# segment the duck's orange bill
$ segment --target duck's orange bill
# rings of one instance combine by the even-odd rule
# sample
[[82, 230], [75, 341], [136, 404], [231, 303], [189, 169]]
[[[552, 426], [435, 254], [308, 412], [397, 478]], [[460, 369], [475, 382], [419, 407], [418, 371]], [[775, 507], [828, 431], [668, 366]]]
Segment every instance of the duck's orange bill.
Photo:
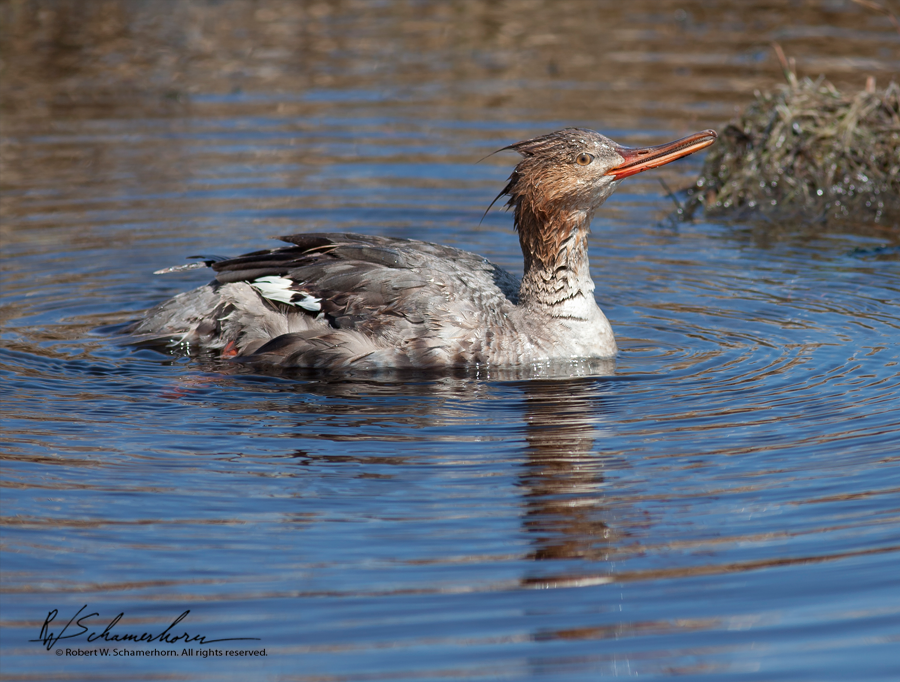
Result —
[[661, 166], [710, 146], [717, 139], [717, 133], [711, 129], [665, 144], [651, 147], [637, 148], [617, 147], [616, 151], [624, 160], [623, 164], [605, 173], [613, 176], [618, 180], [654, 168]]

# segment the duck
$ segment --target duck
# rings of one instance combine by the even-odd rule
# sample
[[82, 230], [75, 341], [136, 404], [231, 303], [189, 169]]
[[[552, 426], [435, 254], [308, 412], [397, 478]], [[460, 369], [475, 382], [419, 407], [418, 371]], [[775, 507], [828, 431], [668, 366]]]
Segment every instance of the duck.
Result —
[[163, 345], [175, 353], [211, 353], [232, 360], [271, 367], [346, 370], [514, 367], [559, 361], [615, 358], [618, 349], [613, 329], [595, 299], [588, 255], [588, 238], [592, 217], [625, 178], [666, 164], [706, 148], [716, 140], [716, 131], [707, 130], [661, 145], [636, 148], [624, 147], [594, 130], [567, 128], [505, 146], [521, 156], [507, 183], [488, 208], [505, 196], [525, 260], [521, 279], [474, 253], [415, 239], [323, 232], [296, 234], [279, 238], [285, 245], [233, 257], [197, 256], [194, 262], [157, 271], [163, 273], [198, 267], [211, 269], [215, 276], [209, 283], [177, 295], [150, 310], [127, 330], [135, 341]]

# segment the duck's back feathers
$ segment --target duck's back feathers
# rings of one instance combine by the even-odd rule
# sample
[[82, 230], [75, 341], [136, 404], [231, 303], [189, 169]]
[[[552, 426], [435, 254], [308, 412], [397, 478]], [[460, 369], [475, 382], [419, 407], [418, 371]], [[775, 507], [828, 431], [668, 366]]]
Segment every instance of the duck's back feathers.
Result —
[[283, 237], [291, 246], [251, 253], [233, 258], [206, 261], [216, 274], [211, 284], [179, 295], [156, 308], [133, 327], [133, 333], [143, 340], [172, 342], [221, 351], [225, 355], [284, 366], [321, 367], [360, 366], [364, 367], [443, 366], [489, 362], [491, 329], [506, 325], [508, 316], [515, 308], [518, 280], [477, 255], [453, 248], [411, 240], [356, 235], [319, 233]]

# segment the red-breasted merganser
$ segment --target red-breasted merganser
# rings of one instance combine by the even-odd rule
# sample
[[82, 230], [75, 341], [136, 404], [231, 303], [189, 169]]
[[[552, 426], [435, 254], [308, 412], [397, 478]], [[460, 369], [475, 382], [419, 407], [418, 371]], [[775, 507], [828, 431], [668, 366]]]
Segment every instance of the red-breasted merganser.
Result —
[[663, 165], [712, 145], [717, 135], [712, 129], [658, 147], [626, 148], [591, 130], [569, 128], [504, 147], [523, 155], [498, 198], [507, 195], [524, 257], [524, 274], [521, 281], [479, 256], [454, 248], [413, 240], [347, 234], [317, 233], [281, 237], [292, 245], [230, 258], [211, 257], [191, 266], [209, 266], [217, 273], [212, 283], [176, 296], [152, 310], [130, 330], [138, 339], [165, 341], [183, 348], [216, 351], [227, 357], [282, 367], [329, 368], [428, 368], [526, 365], [558, 360], [615, 357], [617, 347], [612, 328], [594, 299], [586, 243], [592, 216], [625, 177]]

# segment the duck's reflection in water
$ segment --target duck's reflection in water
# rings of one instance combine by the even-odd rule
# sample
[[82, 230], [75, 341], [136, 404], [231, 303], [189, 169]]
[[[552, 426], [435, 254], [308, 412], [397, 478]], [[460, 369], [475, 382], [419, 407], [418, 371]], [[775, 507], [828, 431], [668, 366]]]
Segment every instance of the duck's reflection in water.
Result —
[[[527, 586], [546, 586], [603, 581], [610, 575], [607, 560], [620, 532], [611, 527], [605, 472], [619, 462], [614, 453], [604, 453], [603, 446], [616, 393], [615, 364], [611, 361], [567, 368], [571, 377], [549, 379], [545, 373], [506, 373], [482, 381], [466, 376], [424, 380], [420, 377], [386, 377], [333, 381], [303, 380], [301, 386], [290, 381], [269, 384], [249, 376], [245, 379], [257, 386], [258, 410], [268, 414], [287, 412], [297, 418], [295, 434], [306, 442], [304, 448], [291, 451], [286, 457], [305, 467], [362, 464], [367, 476], [390, 480], [393, 467], [423, 463], [409, 443], [452, 445], [461, 441], [517, 441], [526, 443], [517, 460], [522, 525], [534, 548], [525, 556], [535, 561], [534, 570], [520, 580]], [[408, 444], [395, 453], [384, 445], [392, 442]], [[246, 400], [241, 402], [242, 411], [249, 407]], [[490, 466], [501, 466], [503, 457]], [[507, 451], [515, 457], [515, 447]]]
[[524, 578], [526, 583], [570, 583], [574, 580], [597, 580], [604, 571], [600, 566], [587, 564], [592, 578], [584, 575], [584, 559], [593, 562], [607, 560], [614, 533], [609, 524], [609, 510], [605, 494], [605, 469], [614, 456], [602, 452], [610, 383], [596, 377], [555, 381], [527, 382], [522, 384], [525, 400], [527, 459], [520, 478], [525, 512], [523, 516], [524, 528], [534, 539], [533, 559], [537, 561], [560, 560], [580, 560], [578, 573], [571, 564], [559, 574], [555, 567], [546, 566], [536, 567], [535, 575]]

